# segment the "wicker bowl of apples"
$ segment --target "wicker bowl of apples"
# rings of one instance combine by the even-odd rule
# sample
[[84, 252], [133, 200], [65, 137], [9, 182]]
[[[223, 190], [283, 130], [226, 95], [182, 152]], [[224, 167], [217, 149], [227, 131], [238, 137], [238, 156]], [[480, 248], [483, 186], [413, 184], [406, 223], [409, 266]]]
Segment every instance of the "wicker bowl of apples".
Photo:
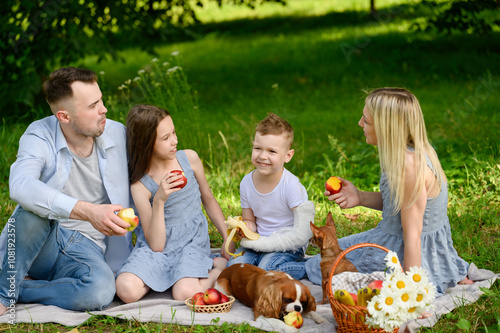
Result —
[[185, 300], [185, 304], [194, 312], [207, 313], [212, 313], [216, 312], [223, 313], [230, 311], [230, 309], [235, 300], [234, 296], [227, 296], [214, 288], [210, 288], [203, 292], [199, 292], [193, 295], [192, 297]]

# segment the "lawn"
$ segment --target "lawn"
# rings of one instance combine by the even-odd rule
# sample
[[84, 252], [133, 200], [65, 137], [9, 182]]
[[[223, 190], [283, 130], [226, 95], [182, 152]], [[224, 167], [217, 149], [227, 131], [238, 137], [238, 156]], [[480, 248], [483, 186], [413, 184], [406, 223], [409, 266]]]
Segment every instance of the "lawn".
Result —
[[[151, 103], [171, 109], [181, 148], [193, 148], [200, 153], [213, 191], [226, 215], [240, 215], [238, 185], [244, 174], [251, 170], [250, 150], [254, 127], [269, 111], [285, 117], [295, 129], [295, 155], [287, 167], [300, 178], [317, 207], [316, 223], [322, 223], [330, 210], [334, 216], [340, 237], [365, 230], [377, 225], [381, 215], [362, 208], [342, 211], [322, 197], [324, 182], [331, 174], [352, 180], [362, 190], [378, 190], [379, 167], [376, 149], [365, 144], [362, 131], [357, 124], [362, 112], [365, 90], [386, 86], [406, 87], [419, 98], [425, 116], [429, 138], [439, 155], [449, 181], [449, 214], [455, 246], [460, 256], [482, 268], [500, 272], [500, 193], [500, 121], [497, 110], [500, 102], [500, 31], [487, 36], [454, 35], [446, 36], [412, 31], [412, 25], [428, 13], [422, 6], [395, 1], [377, 1], [379, 15], [375, 18], [369, 15], [368, 1], [312, 0], [290, 0], [288, 5], [266, 4], [254, 10], [233, 6], [200, 8], [198, 14], [203, 24], [193, 28], [193, 40], [155, 47], [155, 56], [136, 49], [126, 49], [121, 54], [126, 61], [97, 63], [92, 55], [75, 64], [101, 72], [101, 82], [109, 118], [123, 121], [131, 106], [140, 103]], [[473, 331], [499, 324], [500, 294], [498, 281], [492, 289], [493, 293], [470, 306], [460, 307], [444, 318], [431, 330], [436, 332]], [[2, 140], [0, 213], [3, 221], [7, 220], [14, 207], [8, 196], [9, 165], [15, 160], [17, 142], [28, 123], [4, 124], [0, 135]], [[90, 323], [79, 327], [79, 331], [111, 331], [118, 326], [123, 331], [208, 331], [201, 327], [175, 327], [171, 325], [145, 324], [108, 318], [93, 318]], [[141, 88], [141, 83], [175, 64], [180, 66], [180, 77], [185, 79], [183, 90], [174, 92], [174, 98], [150, 82]], [[71, 329], [51, 324], [18, 325], [16, 329], [52, 332]], [[221, 328], [220, 332], [248, 331], [248, 327], [231, 325]], [[44, 105], [32, 111], [40, 116], [51, 113]], [[212, 227], [213, 246], [220, 246], [220, 239]], [[1, 325], [4, 330], [15, 329]], [[310, 246], [310, 254], [317, 250]]]

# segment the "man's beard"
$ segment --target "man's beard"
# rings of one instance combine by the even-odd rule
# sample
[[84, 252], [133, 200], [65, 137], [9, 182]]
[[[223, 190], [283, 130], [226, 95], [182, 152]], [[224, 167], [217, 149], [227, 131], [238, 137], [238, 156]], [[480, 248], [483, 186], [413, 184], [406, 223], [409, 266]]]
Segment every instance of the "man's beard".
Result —
[[75, 133], [89, 137], [97, 137], [101, 136], [104, 130], [104, 126], [103, 125], [101, 129], [101, 123], [103, 119], [102, 119], [97, 123], [99, 124], [97, 127], [89, 128], [80, 127], [78, 123], [72, 122], [72, 126]]

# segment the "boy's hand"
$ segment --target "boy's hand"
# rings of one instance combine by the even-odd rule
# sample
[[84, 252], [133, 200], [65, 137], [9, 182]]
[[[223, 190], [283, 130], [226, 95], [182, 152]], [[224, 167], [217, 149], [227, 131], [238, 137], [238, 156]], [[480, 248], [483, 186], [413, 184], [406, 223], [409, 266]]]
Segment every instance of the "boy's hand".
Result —
[[[255, 222], [249, 221], [244, 221], [245, 224], [250, 231], [255, 232], [257, 230]], [[239, 227], [236, 233], [236, 234], [239, 238], [240, 239], [244, 238], [245, 236], [243, 232]]]

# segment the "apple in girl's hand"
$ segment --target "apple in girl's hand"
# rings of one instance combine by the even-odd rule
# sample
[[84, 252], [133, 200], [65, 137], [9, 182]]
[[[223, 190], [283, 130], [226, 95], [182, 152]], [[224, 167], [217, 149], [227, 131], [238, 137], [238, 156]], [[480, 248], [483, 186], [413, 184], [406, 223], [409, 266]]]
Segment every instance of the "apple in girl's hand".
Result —
[[330, 192], [330, 196], [331, 195], [339, 193], [342, 188], [342, 183], [340, 179], [334, 176], [328, 179], [325, 184], [325, 187], [328, 192]]
[[134, 210], [133, 208], [127, 208], [123, 209], [120, 209], [117, 215], [120, 218], [124, 221], [130, 224], [130, 227], [126, 228], [127, 231], [132, 231], [136, 228], [139, 223], [139, 218], [135, 215]]
[[177, 174], [183, 176], [178, 180], [182, 180], [180, 181], [184, 182], [174, 188], [178, 188], [182, 189], [187, 183], [187, 178], [185, 176], [184, 172], [181, 170], [173, 170], [172, 173]]
[[303, 323], [303, 319], [302, 315], [298, 312], [297, 311], [293, 311], [289, 313], [283, 318], [285, 323], [289, 326], [296, 327], [294, 328], [299, 328], [301, 327]]
[[220, 292], [221, 296], [220, 302], [221, 304], [229, 302], [229, 299], [225, 294], [221, 293]]
[[203, 297], [203, 301], [208, 305], [210, 305], [219, 304], [221, 299], [221, 293], [216, 289], [214, 288], [210, 288], [206, 290]]

